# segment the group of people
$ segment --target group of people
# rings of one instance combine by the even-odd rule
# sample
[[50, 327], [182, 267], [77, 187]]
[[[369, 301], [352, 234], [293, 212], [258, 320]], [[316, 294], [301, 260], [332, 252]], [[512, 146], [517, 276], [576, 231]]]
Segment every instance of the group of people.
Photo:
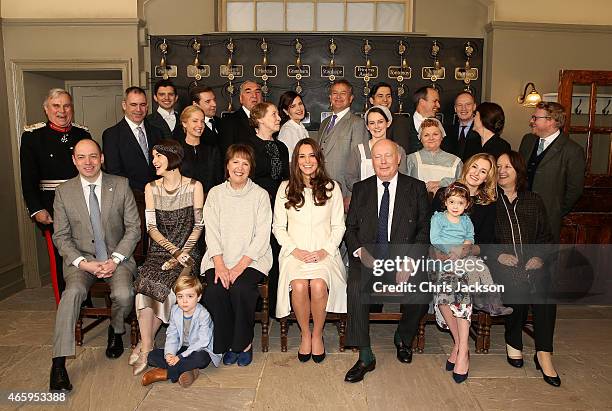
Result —
[[[307, 112], [302, 96], [290, 90], [282, 95], [278, 106], [263, 100], [260, 85], [246, 80], [240, 87], [240, 108], [222, 119], [217, 116], [214, 90], [199, 85], [190, 91], [192, 103], [179, 114], [175, 109], [178, 99], [176, 86], [164, 79], [153, 88], [158, 110], [150, 115], [144, 89], [128, 87], [122, 105], [126, 117], [102, 134], [103, 148], [80, 126], [72, 123], [73, 101], [66, 90], [52, 89], [43, 105], [49, 121], [27, 128], [22, 137], [21, 160], [23, 194], [31, 216], [52, 238], [65, 282], [56, 318], [50, 390], [72, 390], [64, 359], [75, 354], [74, 327], [90, 286], [100, 278], [110, 283], [113, 307], [106, 356], [117, 359], [123, 352], [124, 321], [135, 306], [141, 339], [127, 360], [144, 385], [167, 379], [188, 387], [208, 364], [248, 366], [252, 362], [255, 312], [259, 296], [258, 284], [268, 277], [271, 312], [279, 319], [294, 312], [301, 330], [298, 360], [321, 363], [326, 357], [323, 332], [327, 312], [347, 313], [346, 345], [359, 347], [359, 359], [344, 377], [347, 382], [360, 381], [377, 366], [369, 335], [369, 317], [376, 262], [400, 258], [472, 263], [485, 268], [461, 274], [449, 269], [424, 270], [415, 264], [385, 271], [381, 278], [387, 285], [420, 284], [453, 285], [450, 290], [403, 295], [400, 307], [402, 315], [393, 339], [399, 362], [412, 362], [412, 344], [420, 321], [431, 305], [439, 325], [450, 331], [454, 344], [445, 366], [457, 383], [467, 380], [469, 367], [469, 329], [472, 309], [505, 316], [507, 360], [511, 366], [523, 367], [521, 332], [530, 306], [522, 296], [536, 291], [545, 297], [551, 269], [545, 250], [532, 245], [558, 243], [561, 221], [581, 195], [585, 168], [583, 149], [562, 132], [565, 108], [556, 103], [539, 103], [530, 122], [532, 132], [524, 137], [518, 153], [501, 137], [505, 121], [502, 107], [491, 102], [476, 104], [474, 96], [464, 91], [455, 97], [456, 123], [446, 130], [436, 116], [440, 107], [439, 91], [429, 86], [414, 91], [415, 112], [409, 117], [392, 113], [392, 87], [384, 82], [374, 86], [369, 96], [371, 107], [361, 118], [350, 111], [354, 91], [346, 79], [331, 83], [329, 98], [332, 112], [312, 139], [302, 123]], [[535, 363], [549, 385], [561, 385], [552, 362], [555, 304], [532, 304], [536, 348]], [[145, 193], [144, 223], [150, 243], [144, 263], [138, 269], [132, 255], [142, 232], [133, 191]], [[457, 285], [504, 284], [508, 294], [457, 292]], [[168, 324], [165, 349], [155, 349], [155, 337], [162, 323]]]

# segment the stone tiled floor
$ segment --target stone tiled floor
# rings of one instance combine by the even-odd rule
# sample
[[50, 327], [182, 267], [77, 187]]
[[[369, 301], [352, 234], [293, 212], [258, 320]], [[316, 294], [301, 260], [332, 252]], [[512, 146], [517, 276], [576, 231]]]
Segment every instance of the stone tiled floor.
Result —
[[[450, 345], [450, 336], [431, 325], [426, 326], [426, 352], [414, 356], [413, 364], [405, 365], [397, 362], [391, 340], [393, 325], [376, 324], [372, 326], [373, 347], [377, 355], [377, 369], [359, 384], [343, 383], [344, 372], [355, 362], [356, 353], [338, 353], [336, 329], [330, 324], [326, 328], [327, 359], [321, 364], [299, 363], [295, 357], [299, 338], [297, 326], [290, 327], [288, 354], [280, 352], [279, 326], [273, 322], [269, 353], [256, 352], [253, 364], [247, 368], [227, 367], [206, 369], [190, 389], [167, 382], [142, 388], [139, 377], [132, 377], [126, 354], [118, 361], [105, 358], [106, 326], [102, 325], [86, 335], [84, 347], [77, 348], [76, 359], [68, 359], [68, 370], [75, 388], [66, 403], [54, 406], [20, 404], [22, 408], [91, 410], [246, 409], [347, 409], [356, 410], [425, 409], [482, 410], [529, 409], [612, 409], [612, 307], [586, 307], [564, 306], [559, 308], [555, 341], [555, 364], [563, 382], [562, 387], [555, 389], [544, 383], [532, 363], [533, 343], [526, 335], [525, 368], [515, 369], [505, 363], [502, 326], [493, 326], [491, 353], [471, 356], [470, 376], [466, 384], [456, 385], [443, 367]], [[47, 391], [55, 308], [50, 287], [26, 290], [0, 302], [0, 321], [4, 326], [0, 338], [0, 391]], [[20, 406], [1, 400], [0, 409], [14, 409]]]

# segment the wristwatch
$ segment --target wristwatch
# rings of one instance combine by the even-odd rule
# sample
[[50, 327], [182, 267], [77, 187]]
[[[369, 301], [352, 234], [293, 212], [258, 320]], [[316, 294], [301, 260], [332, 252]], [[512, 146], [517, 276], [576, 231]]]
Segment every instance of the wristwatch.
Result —
[[112, 259], [116, 265], [118, 265], [123, 261], [120, 258], [114, 255], [113, 254]]

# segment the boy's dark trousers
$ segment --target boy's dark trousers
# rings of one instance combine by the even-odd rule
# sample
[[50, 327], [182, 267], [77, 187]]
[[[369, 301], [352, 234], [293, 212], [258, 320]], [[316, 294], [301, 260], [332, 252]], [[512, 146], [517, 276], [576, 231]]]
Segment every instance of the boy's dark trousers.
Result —
[[[211, 361], [209, 354], [205, 351], [195, 351], [185, 358], [180, 357], [179, 361], [173, 366], [169, 366], [164, 355], [164, 349], [159, 349], [159, 348], [150, 352], [148, 356], [148, 364], [153, 367], [168, 369], [168, 378], [175, 384], [178, 380], [180, 375], [185, 372], [195, 369], [202, 369], [207, 367]], [[182, 346], [180, 350], [176, 353], [177, 356], [187, 350], [188, 346]]]

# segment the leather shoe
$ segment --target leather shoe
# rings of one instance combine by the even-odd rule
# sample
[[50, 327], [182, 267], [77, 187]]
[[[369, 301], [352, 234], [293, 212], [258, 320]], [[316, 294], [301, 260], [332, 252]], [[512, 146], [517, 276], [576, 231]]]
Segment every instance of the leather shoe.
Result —
[[50, 374], [50, 380], [49, 391], [72, 391], [72, 385], [70, 382], [68, 374], [66, 368], [63, 366], [52, 366]]
[[561, 381], [559, 376], [550, 376], [546, 375], [540, 365], [537, 357], [537, 353], [535, 354], [534, 355], [534, 360], [536, 368], [536, 370], [540, 370], [542, 374], [544, 381], [549, 384], [555, 387], [559, 387], [561, 385]]
[[222, 360], [224, 365], [231, 365], [235, 364], [238, 358], [238, 353], [231, 351], [227, 351], [227, 352], [223, 354]]
[[325, 359], [326, 355], [325, 349], [324, 352], [321, 354], [312, 354], [312, 358], [315, 363], [320, 363]]
[[397, 356], [397, 358], [400, 362], [405, 363], [411, 363], [412, 361], [412, 351], [411, 347], [409, 347], [402, 343], [398, 344], [396, 344]]
[[194, 381], [198, 378], [199, 374], [199, 370], [198, 369], [194, 369], [182, 373], [179, 377], [179, 378], [178, 382], [181, 387], [186, 388], [193, 384]]
[[357, 382], [362, 381], [366, 373], [370, 372], [374, 370], [376, 365], [376, 359], [366, 365], [362, 360], [358, 360], [351, 369], [349, 369], [345, 376], [345, 381], [348, 382], [353, 383]]
[[114, 329], [111, 325], [108, 330], [108, 342], [106, 352], [106, 357], [115, 359], [118, 358], [123, 354], [124, 350], [122, 336], [123, 335], [114, 333]]
[[507, 362], [512, 366], [516, 368], [522, 368], [524, 364], [524, 360], [521, 358], [512, 358], [507, 355]]
[[141, 382], [143, 386], [147, 386], [155, 382], [168, 380], [167, 374], [167, 370], [160, 368], [155, 368], [150, 370], [143, 374]]
[[452, 376], [453, 376], [454, 381], [459, 384], [467, 380], [468, 376], [468, 372], [467, 372], [464, 374], [460, 374], [453, 372]]
[[445, 367], [446, 371], [453, 371], [454, 369], [455, 363], [453, 363], [448, 360], [447, 359]]
[[252, 347], [247, 351], [244, 351], [239, 353], [236, 362], [238, 366], [247, 366], [251, 363], [253, 358], [253, 354]]
[[309, 361], [310, 359], [312, 354], [311, 353], [305, 354], [303, 354], [298, 351], [298, 359], [299, 361], [304, 363]]

